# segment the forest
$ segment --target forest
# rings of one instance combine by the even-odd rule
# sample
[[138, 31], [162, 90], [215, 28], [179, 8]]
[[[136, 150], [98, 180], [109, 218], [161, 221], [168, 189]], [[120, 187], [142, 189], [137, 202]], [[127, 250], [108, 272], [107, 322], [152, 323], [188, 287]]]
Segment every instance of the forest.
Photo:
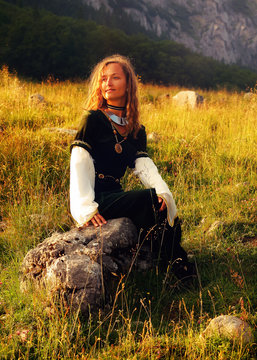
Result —
[[[43, 9], [44, 2], [40, 0], [38, 7], [31, 7], [29, 1], [6, 1], [0, 0], [0, 66], [6, 65], [10, 70], [28, 79], [41, 81], [49, 76], [62, 80], [69, 79], [74, 80], [87, 78], [93, 66], [102, 58], [114, 53], [119, 53], [130, 57], [137, 73], [142, 82], [166, 85], [177, 85], [189, 88], [194, 87], [205, 89], [216, 89], [223, 88], [237, 90], [246, 90], [255, 86], [257, 79], [257, 73], [245, 68], [234, 65], [228, 65], [192, 52], [183, 46], [169, 40], [161, 40], [153, 39], [144, 34], [128, 34], [115, 28], [99, 25], [95, 22], [80, 17], [71, 12], [74, 17], [60, 16]], [[52, 11], [54, 11], [54, 4], [59, 5], [58, 0], [52, 2]], [[79, 2], [75, 2], [77, 11]], [[65, 2], [67, 8], [69, 2]], [[69, 8], [64, 12], [67, 13]]]

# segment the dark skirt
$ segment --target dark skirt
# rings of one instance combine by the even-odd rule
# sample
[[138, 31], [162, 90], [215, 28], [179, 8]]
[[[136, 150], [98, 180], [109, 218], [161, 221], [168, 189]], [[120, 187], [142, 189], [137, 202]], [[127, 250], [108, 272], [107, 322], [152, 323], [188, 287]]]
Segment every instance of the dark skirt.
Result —
[[107, 191], [96, 193], [95, 200], [99, 205], [99, 212], [106, 220], [116, 218], [125, 217], [130, 218], [137, 228], [139, 236], [139, 241], [148, 241], [151, 246], [154, 258], [158, 258], [165, 267], [170, 261], [174, 262], [177, 258], [187, 262], [187, 255], [185, 251], [181, 246], [181, 226], [178, 218], [176, 218], [173, 227], [170, 226], [167, 221], [167, 210], [159, 211], [160, 205], [155, 189], [145, 189], [143, 190], [126, 191], [121, 190]]

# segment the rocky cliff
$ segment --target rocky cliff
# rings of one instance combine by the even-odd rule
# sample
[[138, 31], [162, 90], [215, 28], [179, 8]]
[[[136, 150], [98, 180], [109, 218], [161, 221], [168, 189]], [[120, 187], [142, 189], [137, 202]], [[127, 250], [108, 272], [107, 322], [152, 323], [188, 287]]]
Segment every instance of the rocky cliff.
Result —
[[82, 0], [88, 5], [92, 6], [97, 10], [101, 8], [106, 10], [106, 15], [111, 14], [120, 17], [125, 16], [131, 18], [131, 21], [139, 23], [146, 31], [156, 34], [159, 38], [167, 38], [183, 44], [187, 47], [206, 56], [209, 56], [227, 63], [236, 63], [257, 70], [257, 0], [121, 0]]

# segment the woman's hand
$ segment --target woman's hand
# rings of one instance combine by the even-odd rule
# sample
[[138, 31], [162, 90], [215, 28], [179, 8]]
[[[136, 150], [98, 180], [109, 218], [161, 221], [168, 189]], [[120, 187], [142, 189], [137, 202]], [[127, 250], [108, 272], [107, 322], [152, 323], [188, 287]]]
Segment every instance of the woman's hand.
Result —
[[158, 201], [161, 205], [159, 211], [162, 211], [166, 209], [166, 204], [163, 198], [162, 198], [158, 196]]
[[78, 229], [82, 229], [87, 227], [92, 223], [94, 226], [95, 227], [101, 226], [107, 223], [108, 222], [104, 219], [103, 215], [102, 217], [99, 213], [96, 213], [92, 218], [81, 227]]

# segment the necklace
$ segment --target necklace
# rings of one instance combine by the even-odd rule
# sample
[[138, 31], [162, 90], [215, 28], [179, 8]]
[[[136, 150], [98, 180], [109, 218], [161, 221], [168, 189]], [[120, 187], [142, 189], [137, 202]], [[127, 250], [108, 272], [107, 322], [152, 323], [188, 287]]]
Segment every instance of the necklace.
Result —
[[122, 126], [126, 126], [128, 122], [127, 123], [127, 118], [125, 117], [120, 117], [114, 114], [108, 114], [112, 121], [117, 124]]
[[123, 150], [122, 145], [121, 147], [121, 143], [125, 141], [127, 138], [127, 136], [124, 137], [122, 141], [119, 142], [118, 139], [117, 135], [117, 131], [114, 127], [111, 121], [111, 124], [113, 132], [116, 142], [115, 146], [114, 147], [114, 148], [116, 152], [116, 153], [121, 154]]
[[[114, 126], [113, 123], [114, 122], [118, 124], [119, 125], [121, 125], [120, 122], [118, 123], [115, 121], [113, 119], [111, 115], [105, 112], [103, 113], [106, 115], [110, 122], [113, 132], [116, 142], [114, 148], [116, 152], [116, 153], [121, 154], [123, 150], [121, 143], [125, 141], [127, 138], [127, 136], [124, 136], [123, 140], [119, 142], [118, 139], [117, 135], [117, 131]], [[120, 119], [119, 117], [113, 114], [115, 117]], [[127, 124], [127, 120], [126, 122], [123, 126]]]
[[116, 105], [111, 105], [107, 103], [107, 108], [115, 110], [125, 110], [126, 107], [124, 106], [125, 107], [114, 106]]
[[127, 117], [122, 117], [115, 115], [115, 114], [104, 111], [104, 112], [107, 116], [109, 119], [110, 120], [117, 124], [122, 126], [126, 126], [128, 124]]

